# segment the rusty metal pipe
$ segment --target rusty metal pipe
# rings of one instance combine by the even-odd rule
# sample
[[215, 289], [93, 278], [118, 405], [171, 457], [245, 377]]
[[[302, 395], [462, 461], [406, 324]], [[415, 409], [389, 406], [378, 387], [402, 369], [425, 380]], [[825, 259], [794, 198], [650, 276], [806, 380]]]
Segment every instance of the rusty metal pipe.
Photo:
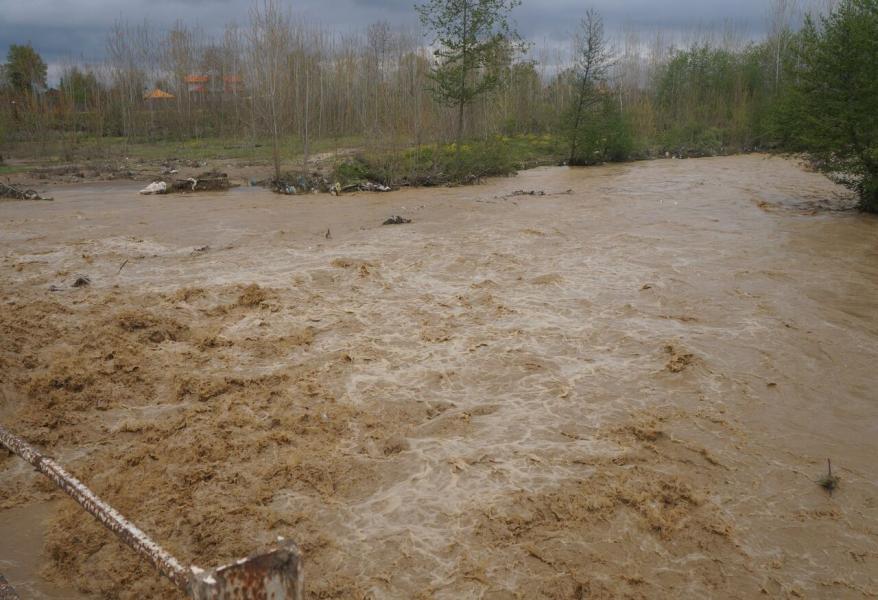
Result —
[[186, 569], [170, 554], [112, 507], [100, 499], [83, 484], [54, 461], [42, 454], [23, 440], [0, 425], [0, 443], [32, 465], [51, 480], [81, 506], [138, 553], [145, 557], [163, 574], [183, 590], [187, 590], [189, 583], [189, 575]]
[[197, 600], [259, 600], [263, 599], [286, 600], [300, 600], [303, 592], [303, 576], [300, 554], [295, 544], [278, 537], [278, 546], [264, 553], [255, 554], [231, 564], [207, 571], [195, 566], [184, 568], [180, 562], [112, 507], [100, 499], [83, 484], [58, 464], [0, 425], [0, 443], [35, 467], [134, 550], [146, 558], [164, 575], [189, 596]]

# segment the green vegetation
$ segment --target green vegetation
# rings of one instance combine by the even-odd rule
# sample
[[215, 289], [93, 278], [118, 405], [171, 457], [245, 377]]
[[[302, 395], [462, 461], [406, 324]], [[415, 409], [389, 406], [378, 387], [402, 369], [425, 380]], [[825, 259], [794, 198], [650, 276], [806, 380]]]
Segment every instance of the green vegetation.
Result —
[[425, 146], [409, 150], [363, 154], [337, 165], [334, 174], [335, 179], [344, 185], [372, 181], [391, 186], [409, 185], [426, 186], [476, 182], [485, 177], [511, 174], [520, 169], [547, 164], [557, 164], [563, 157], [562, 142], [558, 137], [551, 135], [527, 135], [511, 137], [496, 136], [486, 140], [466, 143], [459, 147], [455, 144]]
[[591, 8], [581, 23], [581, 30], [576, 42], [576, 65], [570, 70], [575, 96], [564, 114], [562, 126], [569, 141], [570, 149], [568, 157], [568, 165], [587, 165], [610, 161], [620, 161], [629, 159], [633, 150], [633, 141], [620, 107], [615, 103], [610, 89], [607, 84], [613, 57], [605, 38], [603, 22], [599, 14]]
[[461, 150], [464, 134], [464, 120], [466, 108], [480, 97], [493, 90], [500, 84], [495, 64], [496, 59], [502, 52], [508, 56], [515, 53], [519, 46], [519, 36], [509, 26], [509, 14], [514, 7], [520, 4], [520, 0], [430, 0], [417, 8], [421, 23], [436, 36], [433, 42], [439, 46], [433, 53], [437, 59], [428, 74], [432, 82], [431, 91], [438, 102], [454, 107], [457, 113], [456, 145]]
[[18, 45], [12, 44], [9, 49], [6, 63], [2, 69], [2, 78], [7, 86], [18, 93], [26, 93], [39, 88], [46, 88], [47, 66], [40, 56], [30, 44], [24, 45]]
[[[76, 139], [75, 153], [78, 158], [101, 160], [117, 160], [124, 159], [153, 161], [174, 158], [188, 160], [209, 160], [213, 159], [248, 160], [256, 164], [268, 163], [274, 158], [271, 138], [260, 138], [255, 142], [248, 139], [214, 137], [180, 140], [130, 141], [123, 137], [105, 137], [83, 136]], [[31, 158], [43, 161], [63, 160], [66, 147], [61, 139], [45, 146], [37, 142], [21, 142], [7, 145], [6, 153], [21, 158]], [[319, 153], [331, 153], [362, 146], [364, 141], [358, 136], [323, 138], [312, 142], [311, 151]], [[297, 157], [303, 154], [302, 140], [285, 137], [280, 146], [281, 155], [288, 157]]]
[[845, 0], [828, 16], [818, 20], [808, 19], [801, 34], [802, 42], [796, 82], [792, 89], [793, 98], [786, 107], [800, 117], [792, 124], [794, 141], [818, 159], [820, 168], [838, 181], [857, 192], [864, 210], [878, 213], [878, 0]]
[[7, 175], [17, 173], [22, 171], [26, 168], [20, 166], [6, 165], [0, 164], [0, 175]]
[[572, 56], [556, 60], [550, 49], [523, 56], [524, 45], [510, 25], [509, 13], [518, 0], [429, 0], [417, 9], [433, 39], [424, 39], [381, 22], [369, 25], [362, 36], [338, 36], [288, 15], [278, 0], [263, 0], [246, 30], [230, 26], [221, 40], [204, 40], [180, 23], [160, 36], [146, 26], [117, 25], [109, 35], [106, 63], [98, 66], [76, 65], [65, 69], [58, 90], [45, 90], [45, 64], [31, 46], [12, 46], [0, 80], [0, 142], [3, 156], [70, 161], [80, 159], [238, 159], [273, 165], [276, 176], [295, 159], [299, 173], [311, 170], [310, 156], [357, 148], [358, 156], [335, 161], [337, 176], [345, 183], [369, 180], [390, 185], [430, 185], [470, 182], [537, 164], [583, 165], [663, 156], [698, 157], [754, 150], [808, 153], [825, 173], [859, 193], [864, 210], [878, 210], [878, 0], [840, 0], [831, 11], [809, 17], [798, 15], [793, 0], [772, 0], [766, 38], [749, 42], [732, 29], [704, 34], [681, 48], [657, 35], [649, 44], [631, 34], [617, 41], [606, 38], [599, 13], [587, 10]]

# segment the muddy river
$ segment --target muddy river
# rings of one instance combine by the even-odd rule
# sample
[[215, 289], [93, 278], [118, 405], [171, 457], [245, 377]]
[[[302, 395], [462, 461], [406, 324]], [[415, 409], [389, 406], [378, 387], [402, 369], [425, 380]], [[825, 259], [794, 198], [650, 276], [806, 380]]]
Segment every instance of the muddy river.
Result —
[[[305, 555], [306, 587], [310, 598], [745, 598], [762, 597], [867, 598], [878, 596], [878, 220], [849, 210], [843, 190], [790, 160], [751, 155], [578, 169], [542, 168], [475, 187], [332, 196], [284, 197], [249, 188], [195, 196], [139, 197], [136, 184], [98, 184], [54, 188], [55, 202], [0, 202], [0, 421], [54, 457], [180, 559], [206, 567], [248, 554], [281, 535], [297, 540]], [[0, 451], [0, 570], [27, 598], [175, 598], [173, 588], [17, 458]], [[832, 495], [818, 485], [829, 457], [841, 483]], [[412, 219], [411, 225], [381, 226], [393, 214]], [[70, 287], [79, 274], [91, 285]]]

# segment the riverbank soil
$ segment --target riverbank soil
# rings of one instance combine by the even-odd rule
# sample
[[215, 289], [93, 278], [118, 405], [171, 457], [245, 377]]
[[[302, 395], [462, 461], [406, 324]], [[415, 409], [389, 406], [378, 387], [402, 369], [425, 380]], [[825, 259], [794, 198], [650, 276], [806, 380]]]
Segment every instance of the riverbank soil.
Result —
[[[209, 567], [249, 554], [283, 534], [302, 545], [309, 598], [577, 598], [758, 597], [863, 598], [878, 595], [878, 402], [874, 391], [878, 350], [878, 220], [843, 208], [852, 204], [841, 189], [790, 160], [753, 155], [575, 169], [541, 168], [473, 187], [289, 198], [246, 186], [221, 193], [140, 197], [137, 183], [114, 182], [53, 187], [54, 202], [3, 202], [0, 212], [0, 422], [48, 453], [184, 562]], [[176, 593], [152, 569], [16, 458], [0, 452], [0, 569], [15, 586], [15, 572], [43, 597], [58, 598], [59, 586], [88, 598], [173, 598]], [[818, 484], [829, 457], [840, 483], [831, 495]], [[28, 519], [41, 543], [23, 541]], [[395, 214], [413, 223], [382, 227]]]

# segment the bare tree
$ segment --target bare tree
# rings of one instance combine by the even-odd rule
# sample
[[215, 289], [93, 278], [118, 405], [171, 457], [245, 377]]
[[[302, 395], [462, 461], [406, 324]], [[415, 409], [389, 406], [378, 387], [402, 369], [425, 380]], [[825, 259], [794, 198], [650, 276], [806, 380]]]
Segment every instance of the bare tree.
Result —
[[280, 140], [289, 122], [289, 104], [291, 89], [289, 62], [292, 49], [291, 20], [288, 12], [281, 9], [277, 0], [265, 0], [251, 8], [250, 19], [250, 28], [248, 32], [248, 63], [250, 68], [248, 72], [253, 100], [253, 108], [255, 115], [263, 120], [271, 135], [272, 141], [272, 153], [275, 177], [278, 181], [281, 176], [280, 149]]
[[798, 11], [798, 0], [772, 0], [769, 15], [770, 27], [768, 41], [772, 51], [774, 66], [774, 79], [775, 93], [780, 89], [783, 58], [792, 39], [792, 27], [793, 21]]

